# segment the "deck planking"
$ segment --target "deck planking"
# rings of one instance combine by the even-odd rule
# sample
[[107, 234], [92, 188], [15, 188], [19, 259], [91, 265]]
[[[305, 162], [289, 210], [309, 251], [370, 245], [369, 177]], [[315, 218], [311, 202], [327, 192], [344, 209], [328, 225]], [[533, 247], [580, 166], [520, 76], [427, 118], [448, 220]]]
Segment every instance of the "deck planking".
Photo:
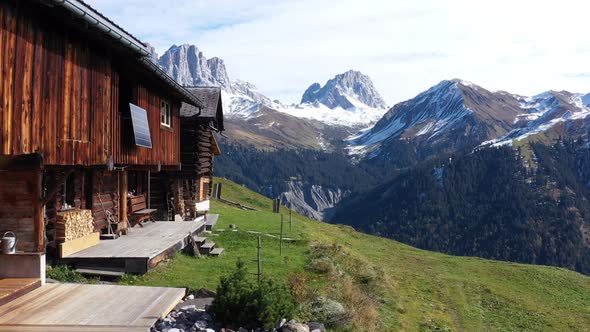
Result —
[[130, 229], [128, 235], [119, 238], [115, 240], [105, 240], [94, 246], [72, 254], [65, 257], [67, 258], [135, 258], [140, 257], [153, 258], [176, 243], [183, 238], [187, 236], [189, 232], [193, 233], [204, 225], [202, 222], [156, 222], [154, 223], [145, 223], [143, 228], [138, 227]]
[[201, 221], [188, 221], [184, 222], [163, 222], [145, 223], [143, 228], [139, 227], [130, 229], [128, 235], [112, 240], [104, 240], [94, 246], [69, 255], [63, 258], [62, 262], [80, 267], [120, 267], [124, 272], [137, 273], [144, 273], [155, 266], [160, 262], [187, 245], [189, 236], [197, 234], [205, 229], [205, 223]]
[[219, 215], [217, 214], [208, 214], [206, 220], [206, 229], [208, 230], [212, 230], [210, 229], [214, 228], [218, 221]]
[[21, 296], [32, 290], [41, 286], [41, 280], [38, 278], [0, 278], [0, 305], [1, 305]]
[[69, 284], [47, 284], [0, 307], [0, 331], [148, 331], [157, 320], [166, 316], [182, 298], [185, 293], [185, 289], [173, 288], [107, 285]]

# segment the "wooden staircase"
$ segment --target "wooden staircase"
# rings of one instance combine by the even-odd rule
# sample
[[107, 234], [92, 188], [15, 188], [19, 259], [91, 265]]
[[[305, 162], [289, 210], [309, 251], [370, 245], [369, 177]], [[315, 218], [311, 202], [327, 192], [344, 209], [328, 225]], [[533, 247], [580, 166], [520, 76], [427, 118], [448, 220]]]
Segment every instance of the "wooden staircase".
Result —
[[224, 249], [222, 248], [215, 247], [215, 243], [211, 241], [207, 241], [207, 237], [198, 236], [194, 236], [193, 239], [197, 245], [199, 249], [199, 253], [202, 255], [215, 256], [220, 256], [224, 251]]

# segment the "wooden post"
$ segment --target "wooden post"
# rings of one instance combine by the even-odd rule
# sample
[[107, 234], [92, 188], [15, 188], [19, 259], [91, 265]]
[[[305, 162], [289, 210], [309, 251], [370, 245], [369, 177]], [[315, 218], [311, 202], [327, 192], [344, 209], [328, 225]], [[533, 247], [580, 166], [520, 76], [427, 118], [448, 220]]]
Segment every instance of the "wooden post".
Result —
[[214, 183], [213, 186], [213, 190], [211, 194], [212, 197], [210, 198], [216, 199], [220, 198], [217, 195], [217, 185], [218, 187], [219, 183]]
[[147, 208], [150, 209], [151, 207], [151, 172], [149, 169], [147, 172]]
[[175, 214], [179, 214], [183, 219], [184, 221], [184, 203], [182, 189], [181, 180], [179, 179], [175, 179], [172, 184], [173, 188], [174, 206], [174, 212]]
[[262, 237], [258, 236], [258, 249], [257, 262], [257, 266], [258, 274], [257, 272], [258, 277], [258, 281], [259, 285], [262, 281], [262, 277], [261, 256], [261, 238]]
[[45, 252], [45, 234], [44, 211], [44, 206], [42, 198], [42, 172], [40, 168], [39, 170], [35, 171], [34, 186], [34, 192], [33, 194], [34, 200], [33, 204], [34, 208], [34, 215], [33, 220], [34, 224], [35, 238], [34, 242], [35, 252]]
[[283, 246], [283, 216], [281, 213], [281, 219], [280, 236], [280, 256], [282, 256]]
[[128, 212], [127, 206], [128, 186], [128, 176], [127, 172], [124, 168], [119, 174], [119, 218], [119, 222], [117, 226], [117, 232], [120, 234], [126, 234], [128, 226], [128, 220], [127, 216]]

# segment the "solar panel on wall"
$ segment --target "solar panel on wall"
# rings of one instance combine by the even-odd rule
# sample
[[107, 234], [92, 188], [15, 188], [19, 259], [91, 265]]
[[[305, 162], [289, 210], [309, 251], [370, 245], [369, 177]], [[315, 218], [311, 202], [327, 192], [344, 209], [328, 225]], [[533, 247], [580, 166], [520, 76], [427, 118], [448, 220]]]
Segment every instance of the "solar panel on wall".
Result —
[[136, 145], [141, 147], [152, 148], [151, 135], [150, 136], [149, 124], [146, 110], [135, 105], [130, 102], [130, 111], [134, 134], [135, 142]]

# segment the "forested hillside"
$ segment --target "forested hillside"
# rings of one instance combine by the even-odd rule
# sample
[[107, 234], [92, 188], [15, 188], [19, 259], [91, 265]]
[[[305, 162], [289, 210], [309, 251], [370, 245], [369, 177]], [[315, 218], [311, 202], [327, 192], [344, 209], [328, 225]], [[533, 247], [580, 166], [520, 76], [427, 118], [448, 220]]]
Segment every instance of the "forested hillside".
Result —
[[287, 182], [292, 181], [299, 181], [352, 192], [363, 192], [375, 187], [385, 179], [391, 179], [399, 173], [398, 164], [383, 160], [371, 163], [365, 162], [354, 164], [349, 157], [341, 153], [306, 149], [259, 150], [252, 146], [221, 143], [222, 156], [215, 160], [216, 164], [215, 172], [217, 176], [224, 177], [246, 186], [269, 197], [275, 197], [288, 189]]
[[586, 142], [581, 141], [559, 141], [552, 146], [537, 144], [523, 147], [529, 151], [515, 150], [511, 147], [487, 148], [425, 163], [362, 195], [354, 195], [340, 205], [332, 222], [348, 224], [363, 231], [395, 239], [421, 248], [460, 255], [477, 256], [494, 259], [565, 267], [590, 274], [589, 231], [590, 227], [589, 180], [590, 153]]

